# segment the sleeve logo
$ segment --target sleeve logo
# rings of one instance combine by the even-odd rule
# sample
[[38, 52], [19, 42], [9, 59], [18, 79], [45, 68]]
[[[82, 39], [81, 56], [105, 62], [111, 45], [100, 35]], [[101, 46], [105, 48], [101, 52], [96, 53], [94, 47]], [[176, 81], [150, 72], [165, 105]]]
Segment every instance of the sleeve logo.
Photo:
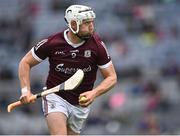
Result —
[[101, 41], [101, 43], [105, 50], [109, 60], [110, 57], [109, 53], [103, 41]]
[[48, 41], [48, 39], [43, 39], [43, 40], [37, 43], [37, 45], [35, 45], [35, 50], [38, 50], [39, 47]]

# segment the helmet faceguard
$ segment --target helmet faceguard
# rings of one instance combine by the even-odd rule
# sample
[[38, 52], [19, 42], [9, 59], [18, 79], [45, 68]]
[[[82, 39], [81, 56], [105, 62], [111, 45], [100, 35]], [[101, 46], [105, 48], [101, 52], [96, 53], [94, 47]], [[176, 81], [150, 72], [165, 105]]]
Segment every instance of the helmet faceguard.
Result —
[[[84, 20], [89, 19], [97, 17], [96, 16], [92, 9], [89, 7], [81, 5], [73, 5], [69, 7], [68, 7], [65, 12], [65, 19], [68, 25], [68, 26], [73, 33], [76, 34], [79, 32], [79, 25], [81, 25], [83, 21]], [[76, 31], [72, 29], [71, 22], [71, 21], [75, 21], [77, 26], [77, 27]]]

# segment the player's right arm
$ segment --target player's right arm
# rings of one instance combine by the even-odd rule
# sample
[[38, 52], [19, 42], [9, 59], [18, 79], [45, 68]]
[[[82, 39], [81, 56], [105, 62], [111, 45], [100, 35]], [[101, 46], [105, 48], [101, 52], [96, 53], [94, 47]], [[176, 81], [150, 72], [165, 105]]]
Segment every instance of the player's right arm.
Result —
[[31, 51], [29, 51], [22, 59], [19, 64], [19, 67], [18, 72], [21, 88], [22, 88], [21, 91], [20, 101], [24, 104], [29, 103], [29, 98], [32, 94], [30, 90], [31, 90], [30, 87], [30, 71], [32, 67], [40, 63], [40, 62], [36, 60], [33, 56]]

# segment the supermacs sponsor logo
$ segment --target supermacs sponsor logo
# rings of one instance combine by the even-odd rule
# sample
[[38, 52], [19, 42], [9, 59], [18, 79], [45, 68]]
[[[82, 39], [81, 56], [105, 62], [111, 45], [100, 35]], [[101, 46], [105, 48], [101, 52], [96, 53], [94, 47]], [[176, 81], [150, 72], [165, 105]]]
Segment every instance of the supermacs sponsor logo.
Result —
[[[60, 64], [58, 64], [55, 69], [57, 72], [61, 72], [67, 74], [72, 74], [76, 72], [79, 68], [74, 68], [70, 67], [72, 68], [68, 67], [64, 67], [64, 64], [62, 63]], [[90, 64], [88, 67], [82, 69], [84, 73], [85, 72], [90, 72], [92, 68], [91, 68]]]

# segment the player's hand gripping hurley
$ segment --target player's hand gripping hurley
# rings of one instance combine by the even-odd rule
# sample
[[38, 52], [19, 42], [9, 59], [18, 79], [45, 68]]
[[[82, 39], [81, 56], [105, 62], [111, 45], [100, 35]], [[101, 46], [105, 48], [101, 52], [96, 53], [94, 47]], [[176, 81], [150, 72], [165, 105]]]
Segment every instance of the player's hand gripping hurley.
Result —
[[[67, 80], [64, 82], [50, 89], [43, 91], [42, 92], [31, 96], [29, 100], [31, 101], [36, 100], [36, 99], [49, 94], [61, 91], [62, 90], [72, 90], [79, 86], [81, 82], [82, 81], [84, 76], [84, 73], [80, 68], [76, 73]], [[22, 101], [17, 101], [8, 105], [7, 111], [10, 112], [15, 108], [21, 105], [24, 105], [20, 102]]]

